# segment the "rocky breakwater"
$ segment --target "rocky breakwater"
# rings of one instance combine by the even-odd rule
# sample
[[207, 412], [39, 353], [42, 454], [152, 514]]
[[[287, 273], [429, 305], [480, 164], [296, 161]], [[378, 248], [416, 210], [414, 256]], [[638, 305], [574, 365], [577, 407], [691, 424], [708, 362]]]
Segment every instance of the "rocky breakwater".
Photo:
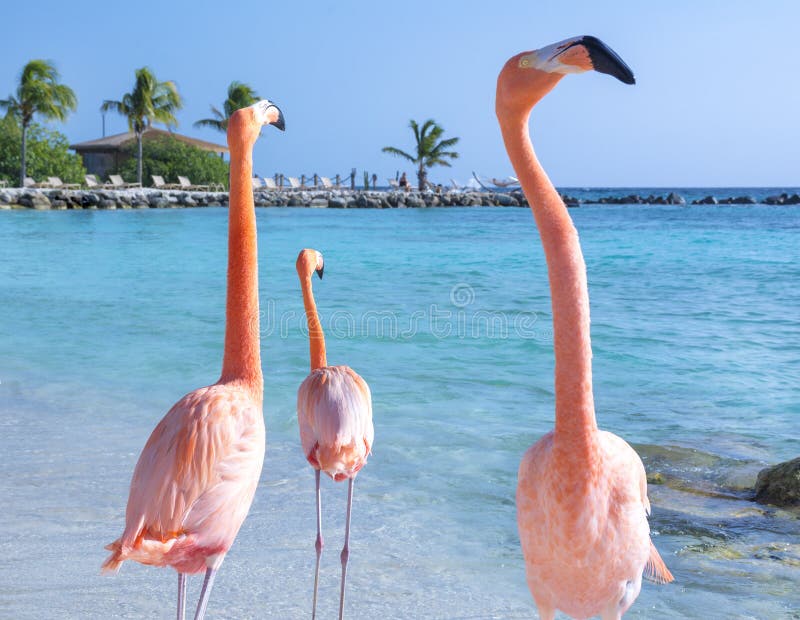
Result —
[[352, 190], [334, 189], [330, 190], [256, 191], [254, 195], [256, 206], [331, 208], [415, 208], [481, 206], [528, 206], [522, 191], [516, 191], [507, 193], [479, 191], [471, 192], [452, 191], [434, 192], [430, 191], [422, 192]]
[[24, 208], [40, 210], [91, 209], [176, 208], [186, 207], [223, 206], [228, 204], [228, 194], [223, 192], [206, 192], [164, 191], [146, 188], [118, 190], [104, 189], [91, 190], [27, 189], [10, 188], [12, 189], [0, 189], [0, 209], [13, 209]]

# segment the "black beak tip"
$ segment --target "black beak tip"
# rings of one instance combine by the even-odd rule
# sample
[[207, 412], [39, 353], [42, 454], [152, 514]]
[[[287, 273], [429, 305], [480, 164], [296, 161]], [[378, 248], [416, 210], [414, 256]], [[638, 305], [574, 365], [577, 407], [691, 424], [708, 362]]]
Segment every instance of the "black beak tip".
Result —
[[276, 109], [278, 109], [278, 119], [270, 124], [274, 126], [281, 131], [285, 131], [285, 122], [283, 114], [281, 110], [276, 106]]
[[593, 36], [587, 35], [582, 38], [581, 42], [587, 50], [593, 66], [596, 71], [610, 75], [616, 78], [625, 84], [632, 85], [636, 83], [634, 75], [631, 69], [621, 58], [617, 53], [599, 39]]
[[321, 279], [323, 278], [324, 266], [316, 270], [315, 269], [317, 276]]

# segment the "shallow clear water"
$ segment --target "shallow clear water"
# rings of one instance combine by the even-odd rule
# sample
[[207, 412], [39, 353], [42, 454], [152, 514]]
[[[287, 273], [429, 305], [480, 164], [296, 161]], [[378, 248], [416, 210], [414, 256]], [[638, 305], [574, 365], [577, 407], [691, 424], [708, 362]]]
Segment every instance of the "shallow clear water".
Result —
[[[517, 466], [523, 451], [553, 425], [549, 295], [542, 253], [527, 209], [380, 210], [258, 209], [267, 456], [256, 501], [219, 575], [208, 618], [305, 618], [310, 608], [314, 555], [313, 473], [300, 452], [294, 406], [297, 387], [309, 370], [294, 260], [300, 248], [312, 246], [326, 254], [325, 279], [314, 286], [328, 337], [329, 362], [352, 365], [372, 386], [376, 432], [374, 454], [356, 482], [348, 607], [350, 618], [534, 618], [516, 533], [514, 499]], [[586, 254], [591, 298], [596, 400], [599, 424], [632, 442], [664, 483], [651, 486], [653, 538], [677, 580], [669, 586], [646, 585], [627, 618], [800, 618], [800, 524], [797, 515], [749, 503], [745, 492], [761, 466], [798, 456], [800, 428], [800, 243], [800, 209], [788, 207], [597, 207], [572, 210]], [[117, 578], [99, 576], [105, 545], [121, 533], [131, 471], [150, 430], [181, 394], [217, 379], [221, 360], [227, 215], [223, 208], [116, 212], [8, 212], [0, 214], [0, 518], [0, 618], [172, 618], [176, 585], [175, 572], [126, 564]], [[323, 560], [320, 617], [336, 614], [345, 486], [327, 481], [323, 489], [327, 546]], [[199, 591], [199, 577], [189, 584], [192, 602]]]

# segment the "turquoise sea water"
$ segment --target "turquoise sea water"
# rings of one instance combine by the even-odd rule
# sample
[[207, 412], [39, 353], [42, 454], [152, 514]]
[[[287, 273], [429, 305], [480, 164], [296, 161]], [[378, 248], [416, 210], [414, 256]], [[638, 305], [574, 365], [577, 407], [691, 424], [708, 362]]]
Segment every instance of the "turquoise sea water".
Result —
[[[309, 614], [314, 560], [314, 477], [300, 450], [294, 406], [297, 387], [308, 372], [308, 352], [294, 262], [299, 248], [313, 247], [325, 253], [325, 279], [313, 283], [328, 337], [328, 362], [349, 364], [369, 382], [373, 392], [376, 436], [373, 456], [356, 481], [348, 606], [350, 618], [535, 618], [516, 532], [514, 498], [517, 465], [524, 450], [554, 424], [549, 290], [539, 240], [528, 209], [474, 208], [379, 211], [258, 209], [267, 456], [255, 503], [220, 573], [211, 600], [208, 618], [300, 618]], [[751, 504], [745, 490], [761, 467], [800, 454], [800, 209], [795, 207], [595, 207], [573, 209], [588, 265], [598, 422], [632, 443], [664, 483], [651, 485], [653, 540], [677, 579], [671, 586], [646, 585], [627, 618], [800, 618], [800, 523], [796, 514]], [[173, 618], [176, 581], [174, 572], [126, 563], [117, 577], [99, 576], [105, 545], [121, 533], [131, 471], [150, 431], [176, 399], [189, 390], [216, 381], [221, 363], [227, 214], [224, 208], [111, 212], [3, 212], [0, 220], [0, 618]], [[336, 615], [346, 486], [326, 481], [323, 488], [325, 534], [320, 617]], [[189, 584], [192, 606], [200, 587], [197, 577]]]

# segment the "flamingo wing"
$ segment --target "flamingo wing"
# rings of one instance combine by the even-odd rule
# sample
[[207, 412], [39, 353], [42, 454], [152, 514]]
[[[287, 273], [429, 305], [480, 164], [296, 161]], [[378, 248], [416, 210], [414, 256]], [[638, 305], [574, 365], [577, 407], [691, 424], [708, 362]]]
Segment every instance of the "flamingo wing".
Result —
[[337, 480], [354, 476], [366, 462], [374, 440], [371, 394], [367, 383], [355, 372], [347, 366], [335, 366], [315, 369], [299, 387], [297, 408], [301, 442], [304, 453], [311, 464]]
[[151, 563], [163, 565], [173, 563], [168, 555], [177, 540], [185, 556], [187, 548], [208, 556], [228, 550], [250, 507], [263, 462], [264, 448], [264, 425], [260, 408], [247, 391], [220, 385], [215, 385], [191, 392], [178, 401], [155, 428], [141, 454], [133, 475], [126, 515], [126, 528], [120, 540], [109, 547], [117, 545], [125, 556], [145, 562], [135, 551], [144, 544], [152, 549]]

